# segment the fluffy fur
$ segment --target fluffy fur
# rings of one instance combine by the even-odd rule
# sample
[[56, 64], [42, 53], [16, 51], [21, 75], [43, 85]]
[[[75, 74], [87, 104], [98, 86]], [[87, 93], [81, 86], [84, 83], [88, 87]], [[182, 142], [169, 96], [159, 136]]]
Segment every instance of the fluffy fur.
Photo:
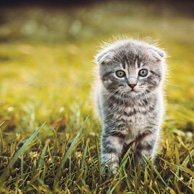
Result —
[[[96, 57], [96, 62], [98, 65], [98, 72], [95, 89], [95, 95], [96, 103], [102, 125], [101, 144], [101, 163], [108, 165], [110, 170], [114, 173], [117, 171], [117, 168], [121, 154], [125, 145], [130, 145], [131, 149], [134, 153], [135, 163], [142, 162], [143, 157], [154, 159], [159, 138], [159, 133], [162, 121], [164, 111], [162, 86], [165, 73], [165, 53], [161, 49], [143, 42], [130, 39], [117, 41], [108, 46], [99, 53]], [[140, 76], [140, 70], [145, 69], [149, 73], [144, 77]], [[126, 75], [123, 77], [118, 77], [116, 72], [121, 71]]]

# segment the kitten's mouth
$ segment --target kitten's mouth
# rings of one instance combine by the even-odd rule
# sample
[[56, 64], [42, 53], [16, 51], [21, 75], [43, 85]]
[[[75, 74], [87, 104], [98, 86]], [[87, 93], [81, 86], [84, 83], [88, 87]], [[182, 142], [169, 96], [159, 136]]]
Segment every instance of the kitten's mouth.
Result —
[[132, 87], [131, 92], [135, 92], [136, 94], [136, 92]]

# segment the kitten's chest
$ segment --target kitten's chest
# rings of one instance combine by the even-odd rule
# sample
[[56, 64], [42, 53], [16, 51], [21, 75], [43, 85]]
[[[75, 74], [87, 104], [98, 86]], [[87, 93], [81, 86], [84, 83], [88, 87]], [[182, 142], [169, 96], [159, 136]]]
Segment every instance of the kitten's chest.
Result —
[[122, 131], [122, 133], [126, 134], [126, 138], [125, 139], [127, 144], [128, 144], [132, 141], [140, 134], [144, 131], [145, 131], [145, 128], [151, 124], [149, 123], [153, 121], [153, 116], [157, 117], [154, 112], [155, 111], [149, 109], [149, 106], [145, 107], [141, 106], [142, 107], [136, 106], [127, 106], [121, 111], [120, 112], [120, 118], [116, 113], [116, 120], [120, 121], [123, 123], [122, 128], [119, 128], [118, 126], [117, 130]]
[[132, 126], [135, 124], [144, 124], [147, 120], [153, 113], [155, 109], [154, 105], [150, 104], [145, 106], [135, 105], [120, 105], [116, 104], [118, 105], [112, 105], [111, 111], [113, 115], [114, 119], [118, 120], [122, 119], [127, 126]]

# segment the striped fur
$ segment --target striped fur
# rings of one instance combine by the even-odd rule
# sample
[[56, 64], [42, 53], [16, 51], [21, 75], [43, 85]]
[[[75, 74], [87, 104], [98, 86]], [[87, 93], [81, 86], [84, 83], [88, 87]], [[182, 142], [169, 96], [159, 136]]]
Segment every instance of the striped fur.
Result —
[[[98, 65], [98, 72], [95, 92], [96, 102], [102, 125], [101, 146], [101, 164], [107, 164], [112, 173], [116, 173], [118, 163], [124, 146], [127, 145], [134, 145], [132, 146], [135, 156], [135, 162], [142, 162], [142, 156], [148, 157], [153, 159], [156, 152], [155, 150], [158, 142], [163, 113], [163, 99], [162, 84], [164, 79], [165, 69], [164, 52], [161, 50], [151, 45], [138, 41], [129, 39], [115, 42], [100, 52], [96, 57], [96, 61]], [[148, 73], [147, 77], [142, 77], [137, 74], [142, 69], [147, 69]], [[115, 72], [119, 70], [125, 71], [125, 77], [121, 78], [117, 77]], [[129, 86], [133, 81], [136, 85], [133, 89]]]

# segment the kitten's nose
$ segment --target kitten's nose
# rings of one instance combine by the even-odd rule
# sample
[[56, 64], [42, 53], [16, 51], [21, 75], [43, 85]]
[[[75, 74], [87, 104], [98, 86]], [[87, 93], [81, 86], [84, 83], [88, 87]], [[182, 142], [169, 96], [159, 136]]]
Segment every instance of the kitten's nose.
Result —
[[133, 88], [138, 84], [129, 84], [130, 87]]

